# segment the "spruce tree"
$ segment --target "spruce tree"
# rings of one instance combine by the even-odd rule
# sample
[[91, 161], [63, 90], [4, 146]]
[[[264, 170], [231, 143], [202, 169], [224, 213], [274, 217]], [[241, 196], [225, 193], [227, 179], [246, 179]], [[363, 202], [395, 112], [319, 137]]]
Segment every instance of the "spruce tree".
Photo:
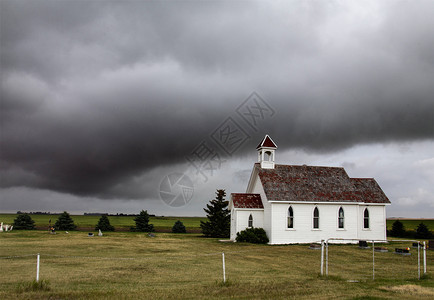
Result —
[[136, 226], [131, 228], [131, 231], [148, 232], [153, 232], [154, 230], [154, 228], [153, 224], [149, 224], [149, 215], [147, 211], [142, 210], [140, 213], [134, 220], [136, 224]]
[[222, 189], [218, 189], [216, 193], [216, 199], [210, 201], [210, 204], [207, 204], [207, 208], [204, 208], [204, 210], [207, 214], [208, 221], [204, 222], [202, 220], [200, 226], [204, 235], [208, 237], [219, 237], [224, 238], [229, 237], [230, 231], [230, 212], [227, 207], [228, 207], [228, 201], [225, 201], [226, 192]]
[[108, 215], [102, 215], [99, 220], [98, 223], [95, 228], [96, 231], [100, 230], [103, 231], [113, 231], [115, 230], [114, 226], [111, 225], [108, 217], [106, 216]]
[[182, 222], [179, 220], [177, 221], [176, 221], [172, 228], [172, 232], [175, 233], [186, 233], [186, 229]]
[[25, 213], [26, 214], [19, 214], [16, 219], [15, 219], [13, 224], [13, 228], [18, 230], [22, 229], [23, 230], [30, 230], [35, 229], [34, 223], [35, 223], [31, 216]]
[[403, 223], [398, 220], [397, 220], [393, 223], [392, 228], [391, 232], [390, 230], [390, 235], [394, 237], [404, 237], [406, 232], [405, 233], [405, 229]]
[[421, 239], [426, 239], [431, 238], [432, 235], [427, 226], [423, 223], [423, 222], [419, 224], [416, 230], [416, 232], [415, 237]]
[[56, 230], [75, 230], [77, 226], [75, 225], [73, 220], [69, 214], [65, 210], [59, 217], [55, 223], [54, 227], [55, 227]]

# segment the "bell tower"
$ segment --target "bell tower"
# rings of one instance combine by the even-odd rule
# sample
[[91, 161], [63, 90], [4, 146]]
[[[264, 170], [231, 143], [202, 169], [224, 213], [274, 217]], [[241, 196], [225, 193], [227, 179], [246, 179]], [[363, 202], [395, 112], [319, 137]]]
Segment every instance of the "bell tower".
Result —
[[277, 146], [268, 134], [267, 134], [257, 147], [258, 155], [258, 162], [260, 163], [260, 167], [264, 169], [274, 169], [275, 165], [275, 151], [277, 148]]

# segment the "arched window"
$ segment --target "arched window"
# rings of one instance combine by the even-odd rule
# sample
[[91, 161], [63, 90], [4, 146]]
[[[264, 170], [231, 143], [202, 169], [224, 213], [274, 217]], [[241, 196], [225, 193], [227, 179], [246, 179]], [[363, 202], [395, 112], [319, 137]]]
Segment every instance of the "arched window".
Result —
[[313, 212], [313, 227], [314, 229], [318, 229], [319, 227], [319, 211], [318, 207], [315, 207], [314, 211]]
[[253, 218], [251, 214], [250, 215], [248, 221], [248, 227], [253, 227]]
[[338, 217], [338, 228], [344, 228], [344, 211], [342, 207], [339, 208]]
[[367, 229], [369, 228], [369, 212], [367, 208], [365, 208], [364, 213], [364, 228]]
[[287, 228], [294, 228], [294, 216], [292, 206], [290, 206], [288, 210], [287, 223]]

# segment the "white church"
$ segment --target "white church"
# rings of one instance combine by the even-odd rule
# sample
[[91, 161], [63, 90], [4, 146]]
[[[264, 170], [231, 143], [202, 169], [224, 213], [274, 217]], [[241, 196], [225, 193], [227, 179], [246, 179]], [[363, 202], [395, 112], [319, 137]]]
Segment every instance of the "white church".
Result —
[[391, 203], [374, 178], [350, 178], [344, 169], [340, 167], [329, 167], [298, 165], [285, 165], [275, 164], [275, 153], [277, 146], [267, 134], [257, 147], [259, 163], [255, 163], [247, 187], [246, 193], [231, 193], [229, 208], [231, 212], [231, 218], [230, 239], [235, 242], [237, 233], [249, 227], [263, 227], [269, 239], [269, 244], [286, 244], [318, 242], [330, 238], [345, 239], [346, 244], [350, 238], [356, 242], [360, 240], [373, 240], [382, 241], [386, 240], [386, 206]]

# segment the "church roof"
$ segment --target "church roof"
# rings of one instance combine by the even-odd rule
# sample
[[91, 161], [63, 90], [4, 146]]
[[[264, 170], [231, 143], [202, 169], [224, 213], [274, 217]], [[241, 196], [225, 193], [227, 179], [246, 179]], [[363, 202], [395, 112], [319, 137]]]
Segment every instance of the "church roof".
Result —
[[254, 167], [257, 168], [258, 174], [268, 201], [295, 201], [318, 202], [353, 202], [376, 203], [391, 203], [374, 178], [350, 178], [344, 169], [339, 167], [328, 167], [288, 165], [275, 165], [275, 169], [262, 169], [257, 162]]
[[262, 202], [260, 194], [256, 194], [236, 193], [232, 193], [231, 196], [234, 208], [264, 208]]
[[256, 149], [258, 149], [262, 147], [275, 148], [277, 149], [277, 146], [272, 140], [269, 136], [270, 135], [265, 135], [264, 139], [259, 143]]

